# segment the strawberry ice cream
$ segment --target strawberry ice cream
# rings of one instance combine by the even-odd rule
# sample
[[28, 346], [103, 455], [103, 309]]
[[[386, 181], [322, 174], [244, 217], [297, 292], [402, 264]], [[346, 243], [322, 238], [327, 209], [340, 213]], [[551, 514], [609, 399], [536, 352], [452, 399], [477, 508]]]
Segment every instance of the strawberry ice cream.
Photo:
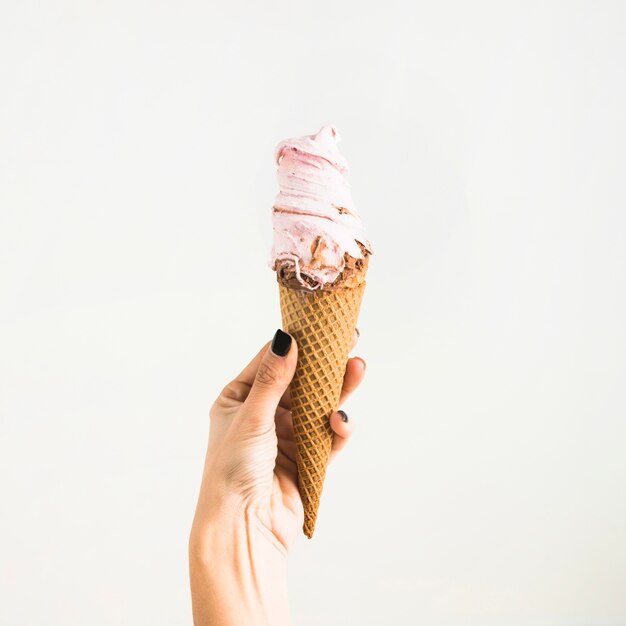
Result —
[[283, 141], [276, 148], [277, 173], [280, 190], [276, 198], [273, 209], [274, 242], [272, 252], [271, 267], [278, 272], [279, 281], [292, 288], [305, 290], [334, 289], [345, 285], [356, 274], [360, 275], [372, 250], [353, 202], [346, 175], [348, 167], [346, 160], [337, 149], [339, 138], [336, 128], [325, 125], [317, 134]]

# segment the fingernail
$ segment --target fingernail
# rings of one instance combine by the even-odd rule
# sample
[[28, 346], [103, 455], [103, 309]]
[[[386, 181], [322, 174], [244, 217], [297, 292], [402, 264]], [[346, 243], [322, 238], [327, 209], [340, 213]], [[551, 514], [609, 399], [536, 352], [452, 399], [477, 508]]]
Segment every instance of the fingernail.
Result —
[[349, 419], [348, 416], [345, 411], [341, 410], [338, 410], [338, 412], [341, 416], [341, 418], [344, 423], [348, 422]]
[[360, 357], [355, 357], [353, 358], [357, 359], [363, 363], [364, 370], [367, 366], [367, 365], [364, 359]]
[[278, 329], [275, 334], [272, 341], [271, 347], [271, 351], [278, 356], [283, 357], [287, 355], [290, 349], [292, 342], [292, 337], [288, 334], [279, 329]]

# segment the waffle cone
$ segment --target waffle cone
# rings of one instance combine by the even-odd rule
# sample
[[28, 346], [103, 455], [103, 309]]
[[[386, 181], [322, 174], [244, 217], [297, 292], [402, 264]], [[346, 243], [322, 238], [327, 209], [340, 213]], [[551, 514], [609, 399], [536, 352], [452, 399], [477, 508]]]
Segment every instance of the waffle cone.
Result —
[[292, 289], [279, 282], [281, 311], [284, 329], [296, 339], [298, 346], [298, 361], [296, 371], [290, 387], [292, 415], [297, 452], [298, 485], [304, 508], [304, 534], [311, 539], [314, 530], [333, 438], [329, 417], [337, 409], [349, 352], [353, 339], [365, 284], [361, 283], [354, 287], [325, 291], [308, 291]]

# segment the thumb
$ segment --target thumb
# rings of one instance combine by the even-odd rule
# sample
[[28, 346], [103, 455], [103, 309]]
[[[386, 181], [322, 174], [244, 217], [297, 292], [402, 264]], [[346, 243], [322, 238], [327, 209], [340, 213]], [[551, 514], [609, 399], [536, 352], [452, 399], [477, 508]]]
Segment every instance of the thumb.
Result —
[[291, 336], [279, 329], [275, 334], [271, 344], [262, 358], [259, 364], [252, 387], [244, 404], [258, 421], [269, 424], [274, 421], [275, 412], [282, 396], [288, 387], [293, 377], [297, 362], [297, 345]]

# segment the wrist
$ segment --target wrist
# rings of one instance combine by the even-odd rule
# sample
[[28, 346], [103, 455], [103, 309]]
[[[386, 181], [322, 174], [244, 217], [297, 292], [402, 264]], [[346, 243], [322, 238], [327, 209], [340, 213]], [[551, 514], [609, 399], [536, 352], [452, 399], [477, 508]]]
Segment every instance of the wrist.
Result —
[[209, 511], [197, 512], [189, 540], [189, 560], [194, 619], [196, 624], [234, 625], [244, 624], [270, 624], [280, 626], [290, 624], [286, 585], [286, 550], [269, 529], [261, 523], [255, 513], [237, 501], [231, 500], [214, 507]]

